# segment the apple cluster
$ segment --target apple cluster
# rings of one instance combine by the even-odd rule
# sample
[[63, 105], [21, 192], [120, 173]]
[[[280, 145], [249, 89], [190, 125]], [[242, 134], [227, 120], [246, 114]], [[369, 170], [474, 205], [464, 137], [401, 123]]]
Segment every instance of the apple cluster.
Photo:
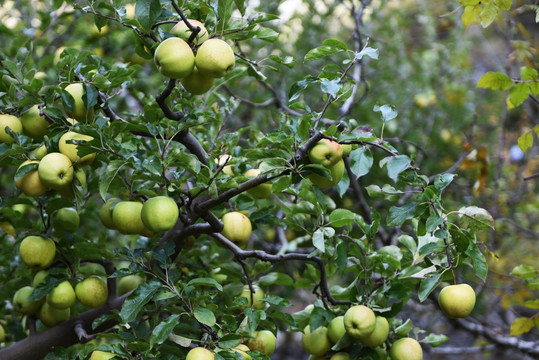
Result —
[[322, 188], [330, 188], [338, 184], [342, 178], [344, 174], [345, 167], [343, 159], [343, 146], [336, 142], [325, 138], [321, 140], [309, 151], [308, 156], [312, 164], [320, 164], [324, 166], [329, 173], [329, 177], [314, 173], [310, 174], [309, 177], [312, 183]]
[[205, 26], [197, 20], [188, 19], [190, 26], [201, 28], [192, 42], [194, 49], [188, 43], [193, 33], [184, 21], [180, 21], [170, 30], [173, 36], [162, 41], [156, 49], [154, 55], [154, 62], [160, 73], [172, 79], [180, 79], [181, 83], [186, 90], [193, 94], [198, 95], [205, 93], [213, 86], [215, 79], [225, 76], [235, 67], [235, 55], [233, 50], [225, 41], [215, 38], [210, 38]]

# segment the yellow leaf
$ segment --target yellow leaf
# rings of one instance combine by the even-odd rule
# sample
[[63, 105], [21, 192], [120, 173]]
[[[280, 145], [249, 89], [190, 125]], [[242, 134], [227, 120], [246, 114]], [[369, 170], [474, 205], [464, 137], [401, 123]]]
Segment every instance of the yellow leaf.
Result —
[[[535, 300], [530, 300], [526, 301], [524, 305], [528, 308], [533, 309], [539, 309], [539, 299], [533, 299]], [[539, 320], [539, 317], [538, 318]]]
[[518, 318], [511, 324], [510, 329], [510, 336], [518, 336], [522, 334], [524, 334], [530, 331], [535, 325], [534, 321], [532, 319], [525, 317], [520, 317], [522, 318]]
[[0, 222], [0, 229], [1, 229], [6, 233], [11, 236], [14, 237], [16, 236], [16, 232], [15, 229], [12, 224], [6, 221], [2, 222]]
[[465, 6], [465, 8], [464, 12], [462, 16], [462, 23], [465, 29], [466, 28], [473, 23], [477, 22], [479, 14], [481, 13], [482, 9], [481, 5], [477, 4], [479, 5], [471, 6]]

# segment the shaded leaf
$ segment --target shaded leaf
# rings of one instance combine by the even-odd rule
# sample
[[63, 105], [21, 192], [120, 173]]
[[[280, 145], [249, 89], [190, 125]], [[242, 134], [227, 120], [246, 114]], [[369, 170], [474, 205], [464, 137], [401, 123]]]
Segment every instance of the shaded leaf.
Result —
[[458, 210], [460, 220], [463, 227], [469, 226], [472, 228], [489, 229], [494, 229], [494, 220], [491, 214], [485, 209], [474, 206], [470, 206], [468, 207], [464, 207]]
[[526, 333], [530, 331], [535, 325], [533, 320], [529, 318], [525, 317], [520, 317], [522, 318], [518, 318], [511, 324], [510, 329], [510, 336], [515, 337], [513, 336], [518, 336]]
[[216, 318], [213, 312], [210, 310], [206, 308], [196, 308], [194, 311], [194, 315], [195, 317], [199, 322], [209, 326], [214, 326], [216, 323]]
[[344, 209], [337, 209], [333, 211], [332, 212], [329, 217], [329, 222], [332, 227], [337, 228], [352, 224], [355, 220], [356, 216], [356, 214], [348, 210]]
[[137, 0], [135, 8], [135, 12], [137, 19], [142, 27], [147, 30], [149, 30], [155, 22], [161, 13], [162, 8], [159, 0]]
[[138, 286], [134, 292], [128, 296], [124, 303], [120, 312], [120, 316], [124, 322], [129, 322], [134, 320], [146, 304], [151, 300], [153, 296], [161, 287], [161, 283], [157, 281], [153, 280], [154, 281], [145, 282]]
[[386, 104], [381, 106], [376, 105], [373, 107], [373, 111], [376, 112], [380, 112], [381, 114], [382, 120], [385, 122], [389, 121], [397, 117], [398, 113], [394, 106]]
[[411, 202], [399, 207], [394, 206], [389, 209], [389, 212], [387, 222], [388, 226], [398, 226], [402, 225], [405, 221], [413, 218], [415, 213], [416, 208], [418, 204], [417, 202]]
[[514, 268], [513, 269], [511, 273], [512, 275], [524, 280], [533, 277], [538, 274], [538, 272], [534, 267], [527, 265], [520, 264]]
[[215, 280], [211, 278], [196, 278], [189, 281], [186, 286], [205, 286], [214, 287], [220, 291], [223, 291], [222, 285], [220, 284]]
[[180, 315], [178, 314], [174, 314], [165, 320], [160, 323], [153, 329], [152, 334], [150, 340], [150, 346], [157, 344], [161, 344], [167, 339], [169, 335], [177, 324], [178, 324]]

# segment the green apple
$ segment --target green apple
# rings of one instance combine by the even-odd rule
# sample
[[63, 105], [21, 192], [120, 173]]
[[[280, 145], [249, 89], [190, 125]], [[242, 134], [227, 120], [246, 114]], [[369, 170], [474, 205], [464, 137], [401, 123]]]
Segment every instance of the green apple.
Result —
[[78, 273], [84, 276], [96, 275], [101, 276], [106, 276], [106, 271], [104, 266], [98, 263], [90, 262], [89, 263], [85, 263], [80, 266], [78, 270]]
[[192, 94], [196, 95], [200, 95], [205, 93], [211, 89], [215, 81], [215, 78], [209, 77], [202, 74], [198, 70], [195, 66], [191, 74], [181, 80], [181, 83], [186, 90]]
[[85, 141], [89, 142], [94, 139], [92, 136], [86, 135], [71, 131], [68, 131], [61, 136], [59, 140], [58, 145], [60, 152], [65, 155], [70, 159], [72, 163], [76, 163], [78, 165], [83, 166], [91, 164], [95, 160], [96, 153], [92, 153], [85, 155], [81, 158], [78, 154], [78, 145], [68, 142], [72, 140], [75, 141]]
[[[83, 193], [86, 189], [87, 183], [86, 174], [82, 168], [79, 168], [75, 170], [74, 175], [74, 179], [78, 180], [83, 190]], [[75, 196], [74, 189], [74, 181], [72, 181], [71, 185], [65, 188], [57, 190], [58, 193], [63, 196], [72, 198]]]
[[68, 232], [72, 232], [76, 231], [79, 226], [80, 219], [78, 213], [75, 208], [61, 208], [54, 213], [52, 217], [52, 224], [55, 230], [60, 230]]
[[341, 147], [342, 145], [343, 156], [349, 156], [352, 150], [352, 144], [342, 144]]
[[73, 98], [75, 102], [75, 106], [73, 111], [65, 110], [67, 117], [74, 118], [79, 121], [87, 121], [93, 119], [94, 115], [94, 111], [92, 107], [88, 112], [83, 100], [83, 95], [85, 95], [84, 87], [82, 83], [74, 83], [68, 85], [65, 89]]
[[87, 307], [92, 308], [96, 308], [105, 304], [108, 298], [108, 292], [107, 283], [99, 277], [95, 276], [91, 276], [78, 283], [75, 287], [75, 291], [76, 297], [81, 304]]
[[21, 115], [20, 120], [22, 124], [23, 128], [23, 133], [32, 138], [36, 140], [40, 140], [49, 133], [49, 124], [45, 118], [45, 117], [40, 115], [40, 110], [38, 106], [39, 105], [35, 105]]
[[41, 146], [34, 150], [31, 154], [33, 159], [42, 159], [47, 153], [47, 149], [46, 145], [41, 145]]
[[113, 358], [117, 355], [115, 354], [98, 350], [94, 350], [91, 355], [90, 360], [108, 360]]
[[0, 343], [3, 343], [5, 340], [5, 331], [2, 325], [0, 323]]
[[375, 327], [374, 331], [368, 335], [359, 339], [363, 344], [371, 348], [375, 348], [383, 344], [387, 340], [389, 332], [389, 324], [386, 318], [380, 316], [376, 316], [376, 320]]
[[[34, 197], [43, 195], [48, 191], [48, 187], [43, 184], [38, 174], [38, 170], [36, 169], [28, 172], [23, 176], [18, 178], [15, 182], [16, 187], [22, 191], [26, 195]], [[26, 165], [31, 164], [39, 164], [39, 160], [27, 160], [20, 165], [18, 169], [20, 169]]]
[[415, 339], [409, 338], [402, 338], [393, 343], [390, 349], [390, 356], [391, 360], [423, 360], [423, 352], [420, 344]]
[[71, 312], [69, 307], [62, 309], [58, 309], [51, 306], [46, 302], [44, 302], [40, 309], [38, 316], [41, 321], [44, 325], [48, 327], [52, 327], [64, 321], [67, 321], [70, 317]]
[[355, 339], [359, 339], [368, 335], [374, 331], [376, 323], [376, 317], [374, 313], [371, 309], [366, 306], [362, 305], [357, 305], [349, 308], [346, 312], [344, 316], [344, 325], [347, 333]]
[[213, 38], [205, 41], [198, 49], [195, 59], [195, 63], [200, 73], [207, 77], [219, 78], [224, 76], [234, 69], [235, 61], [235, 55], [231, 47], [223, 40]]
[[76, 297], [74, 289], [69, 281], [65, 280], [59, 284], [47, 295], [46, 300], [50, 306], [59, 309], [64, 309], [70, 307], [75, 303]]
[[214, 360], [215, 356], [214, 355], [211, 351], [206, 349], [202, 347], [197, 347], [190, 350], [187, 355], [186, 360]]
[[239, 245], [246, 245], [251, 235], [252, 231], [252, 226], [250, 221], [248, 217], [243, 214], [239, 212], [229, 212], [224, 215], [222, 219], [224, 225], [223, 229], [221, 233], [228, 239], [233, 242]]
[[33, 287], [37, 287], [39, 284], [44, 283], [46, 282], [46, 278], [48, 275], [48, 271], [44, 270], [39, 270], [34, 276], [32, 284]]
[[316, 356], [322, 356], [328, 352], [332, 345], [331, 341], [327, 333], [327, 327], [323, 326], [318, 327], [312, 332], [310, 331], [310, 327], [311, 326], [307, 325], [304, 330], [302, 337], [302, 345], [304, 350], [309, 353]]
[[[200, 27], [200, 30], [195, 37], [193, 41], [194, 45], [200, 45], [209, 38], [209, 34], [204, 25], [204, 24], [197, 20], [191, 19], [187, 19], [190, 24], [194, 27]], [[170, 32], [174, 35], [186, 41], [190, 38], [192, 32], [184, 21], [180, 21], [172, 28]]]
[[378, 355], [378, 359], [381, 360], [387, 360], [387, 356], [388, 357], [386, 349], [385, 349], [381, 347], [378, 347], [374, 349], [376, 351]]
[[268, 356], [271, 356], [275, 350], [276, 346], [276, 337], [271, 331], [267, 330], [262, 330], [260, 331], [256, 331], [251, 335], [254, 337], [248, 340], [247, 345], [251, 351], [257, 351]]
[[[257, 198], [261, 199], [264, 198], [268, 198], [272, 193], [272, 184], [266, 183], [257, 186], [248, 190], [248, 192]], [[261, 169], [251, 169], [246, 172], [245, 172], [244, 176], [252, 178], [257, 176], [261, 173]]]
[[[253, 285], [253, 289], [254, 291], [252, 295], [253, 300], [254, 304], [253, 308], [260, 310], [264, 309], [266, 303], [260, 300], [265, 297], [265, 294], [263, 290], [257, 285]], [[252, 305], [251, 300], [251, 294], [250, 289], [248, 285], [244, 285], [244, 287], [239, 297], [243, 297], [247, 298], [248, 306], [249, 307], [253, 306]]]
[[185, 41], [178, 37], [171, 37], [161, 42], [157, 48], [154, 55], [154, 61], [159, 71], [166, 76], [173, 79], [180, 79], [190, 75], [193, 70], [195, 62], [195, 57], [191, 48]]
[[176, 225], [179, 215], [179, 209], [174, 199], [166, 196], [157, 196], [147, 200], [144, 204], [141, 211], [141, 215], [140, 215], [145, 227], [154, 233], [171, 230]]
[[44, 299], [37, 301], [33, 300], [29, 300], [29, 298], [33, 292], [34, 288], [30, 286], [26, 286], [17, 290], [14, 295], [12, 300], [13, 306], [17, 312], [24, 314], [29, 315], [37, 314], [41, 307], [44, 301]]
[[329, 359], [332, 360], [350, 360], [350, 355], [348, 353], [342, 352], [340, 352], [335, 354]]
[[322, 188], [330, 188], [338, 184], [343, 177], [345, 168], [344, 162], [342, 159], [336, 163], [336, 164], [329, 168], [329, 175], [332, 179], [313, 173], [309, 175], [309, 180], [314, 184]]
[[338, 342], [345, 334], [346, 330], [344, 326], [344, 316], [338, 316], [331, 320], [328, 326], [328, 335], [330, 339], [334, 344]]
[[101, 221], [106, 228], [110, 229], [115, 229], [112, 217], [112, 211], [111, 206], [121, 201], [120, 199], [116, 198], [111, 198], [104, 203], [99, 212], [99, 216]]
[[6, 131], [6, 127], [8, 127], [14, 132], [18, 133], [22, 133], [23, 130], [23, 126], [20, 120], [16, 116], [4, 114], [0, 114], [0, 143], [12, 143], [16, 140], [10, 136]]
[[444, 314], [451, 318], [463, 318], [468, 316], [474, 308], [476, 300], [476, 296], [472, 287], [467, 284], [457, 284], [455, 285], [450, 285], [443, 288], [440, 292], [438, 299], [439, 304]]
[[321, 164], [328, 168], [333, 166], [342, 159], [343, 154], [343, 150], [341, 145], [334, 141], [324, 138], [317, 143], [309, 152], [308, 155], [311, 162], [315, 164]]
[[20, 256], [24, 263], [31, 268], [44, 269], [53, 263], [56, 252], [56, 246], [53, 240], [39, 236], [28, 236], [22, 240], [19, 249]]
[[223, 153], [216, 161], [219, 166], [224, 166], [222, 170], [222, 172], [230, 176], [234, 176], [233, 167], [232, 165], [228, 165], [232, 157], [230, 155], [224, 154]]
[[143, 283], [145, 280], [142, 276], [136, 275], [128, 275], [118, 279], [117, 286], [117, 292], [118, 296], [121, 296], [131, 291], [136, 289], [139, 285]]
[[53, 152], [46, 155], [40, 160], [38, 168], [38, 174], [41, 181], [47, 187], [58, 190], [68, 187], [72, 182], [74, 174], [74, 169], [72, 163], [68, 157], [63, 154], [57, 152]]
[[116, 204], [113, 208], [112, 213], [112, 217], [114, 228], [118, 230], [121, 234], [139, 234], [143, 231], [145, 227], [142, 221], [141, 217], [141, 213], [143, 205], [141, 202], [135, 201], [121, 201]]

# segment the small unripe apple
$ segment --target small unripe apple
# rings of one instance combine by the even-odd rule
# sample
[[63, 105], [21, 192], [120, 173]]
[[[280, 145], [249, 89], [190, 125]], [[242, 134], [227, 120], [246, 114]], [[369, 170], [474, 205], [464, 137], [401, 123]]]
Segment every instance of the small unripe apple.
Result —
[[96, 276], [92, 276], [80, 282], [76, 285], [75, 290], [76, 296], [79, 302], [83, 305], [90, 308], [96, 308], [102, 305], [107, 301], [108, 295], [108, 290], [106, 282], [100, 278]]
[[68, 131], [61, 136], [59, 140], [58, 145], [60, 152], [65, 155], [70, 159], [72, 163], [75, 163], [80, 166], [90, 165], [94, 161], [96, 154], [92, 153], [82, 156], [81, 158], [78, 154], [79, 149], [78, 146], [70, 142], [72, 141], [89, 141], [94, 140], [92, 136], [76, 133], [78, 132]]
[[355, 339], [359, 339], [368, 335], [374, 331], [376, 323], [376, 317], [373, 311], [369, 308], [363, 305], [357, 305], [349, 308], [346, 312], [344, 316], [344, 325], [347, 333]]
[[467, 284], [459, 284], [455, 285], [450, 285], [443, 288], [440, 292], [438, 300], [440, 306], [445, 315], [451, 318], [463, 318], [468, 316], [472, 311], [475, 305], [476, 299], [475, 293], [472, 287]]
[[[248, 192], [257, 198], [261, 199], [264, 198], [271, 196], [272, 192], [272, 184], [266, 183], [264, 183], [252, 188], [248, 190]], [[247, 171], [246, 171], [244, 175], [244, 176], [252, 178], [257, 176], [261, 173], [261, 169], [251, 169]]]
[[34, 288], [30, 286], [26, 286], [17, 290], [14, 295], [12, 300], [13, 306], [15, 310], [23, 314], [29, 315], [36, 314], [39, 310], [44, 301], [44, 298], [38, 301], [34, 300], [29, 300], [29, 299], [33, 292]]
[[186, 360], [214, 360], [214, 354], [209, 350], [202, 347], [197, 347], [190, 350], [187, 355]]
[[38, 105], [34, 105], [29, 109], [21, 115], [20, 120], [22, 124], [23, 128], [23, 133], [36, 140], [40, 140], [49, 133], [48, 127], [50, 125], [47, 121], [44, 116], [40, 116], [40, 110]]
[[252, 305], [251, 300], [251, 294], [250, 289], [248, 285], [245, 285], [239, 297], [243, 297], [247, 298], [248, 305], [246, 305], [250, 307], [253, 306], [254, 308], [259, 310], [264, 309], [266, 303], [260, 300], [265, 297], [265, 294], [263, 290], [257, 285], [253, 285], [253, 299], [254, 305]]
[[258, 351], [268, 356], [271, 356], [275, 350], [276, 346], [276, 337], [271, 331], [267, 330], [263, 330], [259, 331], [255, 331], [252, 338], [248, 340], [247, 345], [251, 351]]
[[[190, 25], [194, 27], [200, 27], [200, 30], [195, 37], [193, 41], [194, 45], [200, 45], [209, 38], [209, 34], [204, 25], [204, 24], [197, 20], [191, 19], [187, 19]], [[180, 21], [172, 28], [170, 32], [174, 35], [186, 41], [190, 38], [192, 32], [184, 21]]]
[[16, 116], [4, 114], [0, 114], [0, 143], [12, 143], [16, 140], [10, 136], [6, 131], [6, 127], [10, 128], [14, 132], [18, 133], [22, 133], [23, 129], [23, 126], [20, 120]]
[[243, 245], [247, 244], [252, 232], [252, 226], [250, 221], [248, 217], [243, 214], [239, 212], [229, 212], [223, 216], [222, 220], [224, 225], [223, 229], [221, 233], [227, 238], [231, 241], [239, 245]]
[[200, 95], [205, 93], [210, 90], [215, 82], [215, 78], [209, 77], [202, 74], [198, 70], [195, 66], [192, 73], [181, 80], [181, 83], [186, 90], [192, 94], [196, 95]]
[[390, 349], [390, 354], [391, 360], [423, 360], [423, 354], [421, 346], [415, 339], [409, 338], [408, 337], [400, 339], [393, 343]]
[[141, 218], [144, 226], [152, 232], [156, 233], [170, 230], [175, 226], [179, 216], [179, 209], [174, 199], [166, 196], [157, 196], [147, 200], [144, 204], [141, 211]]
[[341, 160], [343, 155], [343, 151], [342, 146], [338, 143], [334, 141], [324, 138], [317, 143], [309, 152], [308, 156], [312, 163], [317, 164], [321, 164], [328, 168], [334, 166], [337, 162]]
[[216, 78], [219, 78], [224, 76], [234, 69], [235, 61], [235, 55], [231, 47], [223, 40], [212, 38], [213, 39], [206, 40], [198, 49], [195, 59], [195, 63], [199, 72], [205, 76]]
[[139, 202], [135, 201], [121, 201], [114, 206], [112, 213], [112, 218], [114, 226], [120, 233], [125, 234], [139, 234], [143, 231], [145, 227], [143, 221], [142, 223], [141, 214], [143, 204]]
[[60, 323], [69, 319], [71, 312], [69, 307], [62, 309], [58, 309], [53, 307], [48, 304], [48, 302], [44, 302], [39, 312], [38, 316], [42, 323], [48, 327], [52, 327]]
[[74, 232], [78, 229], [79, 225], [80, 219], [79, 215], [75, 208], [61, 208], [53, 214], [52, 219], [52, 224], [55, 230], [60, 230], [68, 232]]
[[327, 328], [324, 326], [317, 327], [315, 331], [311, 332], [308, 324], [304, 330], [302, 337], [302, 345], [304, 350], [309, 353], [316, 356], [322, 356], [328, 352], [332, 345], [331, 341], [327, 333]]
[[47, 296], [46, 300], [49, 305], [57, 309], [63, 309], [68, 308], [74, 304], [76, 299], [75, 292], [70, 282], [66, 280], [57, 285]]
[[59, 190], [66, 188], [71, 184], [74, 174], [74, 169], [71, 161], [65, 154], [54, 152], [46, 155], [40, 160], [38, 168], [38, 174], [41, 181], [44, 185], [52, 189]]
[[376, 319], [375, 330], [366, 336], [360, 338], [359, 340], [368, 347], [375, 348], [383, 344], [387, 340], [389, 332], [389, 324], [386, 318], [377, 315]]
[[338, 342], [345, 334], [346, 330], [344, 326], [344, 316], [338, 316], [331, 320], [328, 326], [328, 335], [330, 339], [334, 344]]
[[66, 86], [65, 90], [73, 97], [75, 104], [73, 111], [67, 110], [69, 109], [64, 109], [68, 117], [74, 118], [79, 121], [85, 121], [92, 120], [94, 116], [94, 112], [93, 107], [87, 111], [83, 98], [85, 91], [83, 83], [73, 83]]
[[190, 75], [193, 70], [195, 62], [195, 57], [189, 45], [183, 40], [177, 37], [172, 37], [161, 42], [157, 48], [154, 55], [154, 61], [159, 71], [166, 76], [173, 79], [180, 79]]
[[101, 207], [99, 214], [100, 219], [104, 226], [108, 228], [109, 229], [115, 229], [114, 223], [113, 223], [111, 206], [116, 203], [120, 202], [121, 200], [117, 198], [112, 198], [108, 200], [107, 200], [105, 204]]
[[19, 249], [20, 256], [24, 263], [31, 268], [44, 269], [53, 263], [56, 252], [56, 246], [53, 240], [39, 236], [27, 236], [21, 243]]
[[[37, 167], [35, 170], [31, 170], [21, 177], [18, 178], [15, 182], [16, 187], [22, 191], [26, 195], [34, 197], [40, 196], [46, 193], [49, 188], [43, 184], [38, 174]], [[26, 165], [34, 163], [35, 164], [39, 164], [39, 161], [35, 160], [28, 160], [20, 164], [19, 169]]]
[[334, 165], [329, 168], [329, 175], [331, 179], [315, 173], [309, 174], [309, 180], [314, 184], [322, 188], [330, 188], [338, 184], [343, 177], [345, 168], [344, 162], [342, 159]]

